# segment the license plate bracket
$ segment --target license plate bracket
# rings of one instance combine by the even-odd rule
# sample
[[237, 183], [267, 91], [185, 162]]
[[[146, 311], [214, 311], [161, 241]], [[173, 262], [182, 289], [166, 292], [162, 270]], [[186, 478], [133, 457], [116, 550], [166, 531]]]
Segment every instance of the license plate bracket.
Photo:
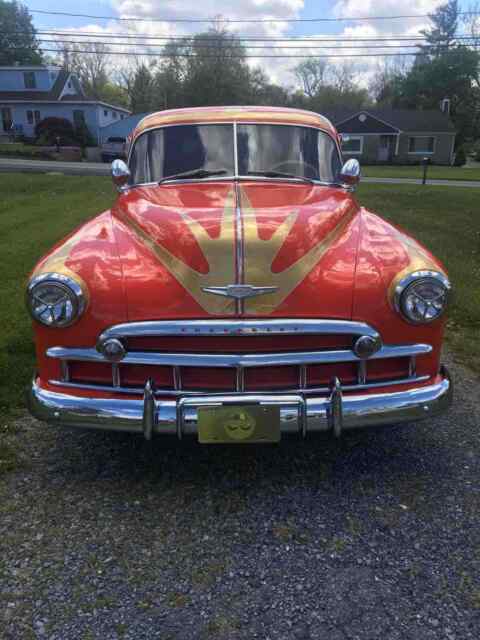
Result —
[[280, 442], [280, 406], [258, 403], [256, 404], [234, 404], [198, 407], [198, 441], [203, 444], [231, 444]]

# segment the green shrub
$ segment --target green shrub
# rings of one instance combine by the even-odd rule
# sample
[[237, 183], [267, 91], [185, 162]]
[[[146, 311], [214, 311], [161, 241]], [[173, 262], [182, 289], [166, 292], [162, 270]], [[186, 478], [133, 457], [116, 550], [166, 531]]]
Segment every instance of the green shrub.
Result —
[[76, 126], [75, 131], [75, 137], [78, 143], [82, 148], [96, 146], [92, 136], [88, 128], [85, 123]]
[[466, 164], [466, 155], [465, 151], [463, 147], [459, 147], [456, 152], [455, 155], [454, 166], [460, 167]]
[[36, 143], [48, 146], [51, 145], [56, 145], [58, 136], [61, 146], [70, 146], [76, 144], [76, 138], [74, 129], [72, 123], [67, 119], [55, 117], [49, 117], [40, 121], [35, 127]]

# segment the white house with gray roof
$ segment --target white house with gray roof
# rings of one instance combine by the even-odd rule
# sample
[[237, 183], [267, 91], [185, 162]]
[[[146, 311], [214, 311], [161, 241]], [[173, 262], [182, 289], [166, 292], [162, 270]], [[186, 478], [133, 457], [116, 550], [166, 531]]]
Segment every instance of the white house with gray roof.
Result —
[[367, 109], [359, 110], [345, 109], [324, 113], [332, 122], [342, 136], [342, 150], [346, 158], [356, 158], [365, 164], [417, 164], [424, 158], [428, 158], [433, 164], [450, 165], [453, 161], [456, 130], [447, 112], [447, 106], [444, 101], [445, 110]]

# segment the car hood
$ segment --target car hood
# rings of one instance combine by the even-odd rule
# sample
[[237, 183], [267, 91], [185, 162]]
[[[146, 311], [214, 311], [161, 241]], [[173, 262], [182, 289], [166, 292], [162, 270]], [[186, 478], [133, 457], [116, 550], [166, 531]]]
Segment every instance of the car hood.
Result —
[[[352, 314], [352, 301], [359, 228], [359, 208], [351, 194], [339, 189], [318, 185], [257, 181], [235, 183], [218, 181], [214, 182], [156, 185], [131, 189], [120, 197], [112, 210], [116, 239], [122, 265], [129, 320], [218, 316], [328, 317], [348, 319]], [[234, 284], [245, 284], [241, 299], [231, 298], [232, 288], [224, 289]]]

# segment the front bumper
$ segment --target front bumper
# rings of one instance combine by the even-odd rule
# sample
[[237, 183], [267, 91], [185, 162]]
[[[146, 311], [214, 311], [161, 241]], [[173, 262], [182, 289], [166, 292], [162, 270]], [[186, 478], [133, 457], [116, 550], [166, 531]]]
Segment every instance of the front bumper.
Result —
[[444, 412], [452, 403], [453, 387], [447, 368], [442, 367], [440, 378], [435, 384], [389, 393], [355, 394], [343, 395], [338, 381], [333, 381], [329, 397], [305, 397], [295, 394], [278, 395], [265, 393], [259, 394], [203, 395], [164, 400], [156, 399], [150, 385], [146, 385], [143, 399], [81, 397], [42, 389], [34, 379], [28, 394], [29, 411], [39, 420], [66, 426], [141, 433], [149, 440], [153, 433], [183, 436], [197, 433], [198, 407], [247, 404], [275, 405], [280, 407], [280, 428], [282, 433], [297, 433], [304, 436], [309, 432], [331, 431], [338, 437], [344, 429], [350, 429], [417, 421]]

